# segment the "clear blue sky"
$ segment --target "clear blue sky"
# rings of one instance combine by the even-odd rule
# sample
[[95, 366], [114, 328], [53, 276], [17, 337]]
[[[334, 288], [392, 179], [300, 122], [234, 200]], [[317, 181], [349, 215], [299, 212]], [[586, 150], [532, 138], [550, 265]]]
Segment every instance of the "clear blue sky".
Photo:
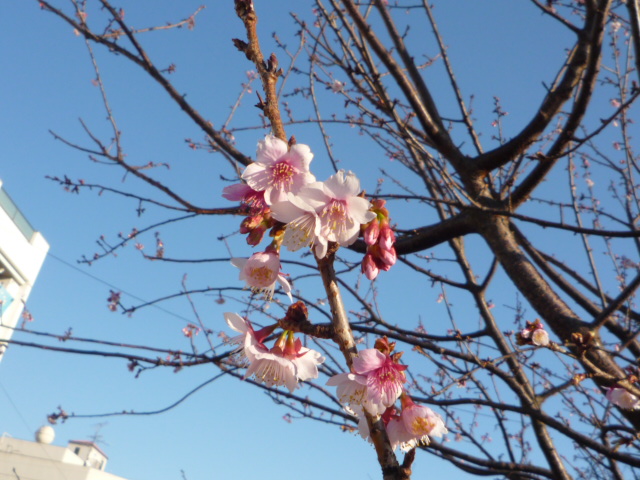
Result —
[[[135, 189], [135, 181], [121, 182], [122, 172], [98, 166], [51, 137], [49, 129], [82, 144], [86, 139], [77, 118], [83, 118], [100, 133], [108, 135], [98, 90], [91, 82], [94, 75], [82, 40], [52, 15], [39, 10], [36, 1], [14, 0], [0, 3], [0, 47], [3, 73], [0, 77], [0, 177], [5, 188], [37, 230], [41, 231], [52, 247], [28, 303], [38, 330], [60, 333], [72, 326], [76, 335], [186, 349], [189, 345], [179, 332], [187, 321], [194, 321], [189, 306], [184, 300], [141, 311], [131, 318], [107, 311], [108, 285], [147, 300], [179, 290], [185, 267], [143, 263], [133, 247], [89, 267], [74, 262], [83, 255], [96, 252], [96, 238], [103, 234], [109, 238], [148, 223], [135, 219], [133, 204], [107, 194], [68, 195], [44, 175], [60, 175]], [[294, 478], [289, 469], [304, 469], [306, 480], [333, 478], [375, 479], [380, 477], [372, 448], [355, 435], [340, 433], [336, 428], [307, 420], [283, 421], [288, 411], [248, 385], [223, 378], [162, 416], [75, 420], [56, 426], [57, 443], [90, 437], [102, 421], [109, 422], [100, 430], [109, 459], [108, 471], [133, 480], [180, 480], [182, 468], [189, 480], [220, 478]], [[543, 92], [540, 80], [558, 67], [563, 53], [556, 45], [567, 40], [555, 23], [544, 20], [527, 2], [455, 0], [438, 3], [436, 12], [466, 94], [475, 93], [476, 116], [489, 135], [493, 94], [501, 97], [513, 129], [519, 127], [536, 106]], [[204, 366], [174, 374], [167, 370], [148, 371], [136, 380], [127, 370], [125, 361], [57, 354], [33, 349], [11, 347], [0, 366], [0, 432], [28, 439], [58, 405], [77, 414], [130, 410], [147, 411], [165, 407], [214, 374]], [[203, 206], [225, 206], [218, 175], [233, 175], [221, 159], [187, 149], [184, 138], [201, 139], [201, 134], [155, 85], [131, 65], [96, 48], [127, 153], [134, 163], [168, 162], [172, 169], [157, 174]], [[174, 63], [179, 67], [173, 79], [198, 109], [217, 126], [224, 120], [251, 65], [232, 46], [230, 38], [244, 36], [230, 2], [211, 2], [197, 18], [197, 28], [149, 35], [143, 40], [158, 65]], [[163, 236], [169, 257], [214, 257], [228, 254], [215, 237], [234, 228], [235, 219], [225, 228], [202, 221], [190, 224], [188, 233], [172, 228]], [[195, 10], [202, 2], [146, 0], [124, 4], [129, 22], [141, 27], [182, 19]], [[255, 0], [266, 51], [272, 51], [270, 33], [275, 30], [287, 40], [295, 29], [287, 13], [294, 1]], [[189, 266], [189, 286], [215, 285], [220, 278], [237, 278], [232, 265]], [[222, 329], [222, 311], [235, 310], [232, 303], [221, 306], [206, 298], [198, 301], [208, 323]], [[450, 470], [420, 454], [414, 466], [415, 478], [437, 477]], [[261, 131], [239, 135], [239, 147], [252, 156]], [[358, 172], [358, 164], [348, 162], [349, 142], [342, 138], [343, 166]], [[433, 316], [443, 315], [435, 303], [439, 290], [426, 290]], [[254, 110], [246, 108], [239, 117], [247, 123], [257, 123]], [[235, 238], [234, 255], [247, 255], [250, 251]], [[295, 8], [305, 16], [310, 14], [309, 2], [300, 1]], [[317, 160], [318, 177], [329, 173], [328, 163]], [[365, 188], [374, 189], [373, 176]], [[124, 294], [127, 304], [137, 301]], [[297, 131], [289, 131], [308, 144]], [[144, 242], [152, 249], [153, 237]]]

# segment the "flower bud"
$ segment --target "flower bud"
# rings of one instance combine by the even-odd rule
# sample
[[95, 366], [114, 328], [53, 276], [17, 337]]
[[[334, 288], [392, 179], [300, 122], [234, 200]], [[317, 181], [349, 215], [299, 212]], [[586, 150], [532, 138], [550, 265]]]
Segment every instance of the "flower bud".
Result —
[[380, 229], [379, 244], [383, 250], [390, 250], [393, 246], [395, 242], [396, 238], [394, 233], [392, 229], [386, 224]]
[[260, 244], [267, 229], [261, 225], [256, 228], [250, 231], [246, 238], [247, 245], [256, 246]]
[[364, 234], [364, 240], [367, 245], [371, 246], [377, 243], [379, 237], [380, 231], [380, 226], [376, 217], [369, 223], [365, 229]]
[[377, 276], [379, 272], [379, 269], [376, 264], [371, 254], [367, 253], [364, 257], [361, 266], [361, 270], [370, 281], [374, 280]]
[[394, 246], [387, 250], [382, 248], [377, 251], [378, 255], [380, 259], [385, 265], [392, 266], [396, 263], [397, 259], [397, 255]]

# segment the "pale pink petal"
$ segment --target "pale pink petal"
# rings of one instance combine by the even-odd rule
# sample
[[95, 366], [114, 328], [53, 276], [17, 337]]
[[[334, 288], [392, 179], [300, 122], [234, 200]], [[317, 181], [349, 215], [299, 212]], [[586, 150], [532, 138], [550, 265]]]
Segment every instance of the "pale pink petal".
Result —
[[230, 185], [224, 188], [222, 195], [225, 199], [232, 201], [242, 201], [246, 195], [253, 191], [253, 189], [247, 185], [243, 183], [236, 184]]
[[357, 222], [361, 224], [365, 224], [370, 222], [376, 217], [375, 213], [370, 211], [371, 205], [369, 201], [363, 198], [354, 196], [349, 198], [348, 205], [349, 213], [353, 219]]
[[353, 362], [353, 368], [356, 374], [366, 375], [370, 372], [378, 369], [385, 365], [386, 361], [386, 356], [376, 349], [366, 349], [359, 352], [358, 353]]
[[245, 319], [244, 319], [239, 315], [235, 313], [231, 312], [225, 312], [223, 315], [229, 327], [233, 330], [240, 333], [245, 334], [249, 331], [249, 328]]
[[[287, 199], [287, 200], [275, 202], [271, 205], [271, 211], [272, 217], [281, 222], [287, 224], [304, 215], [307, 211], [293, 202], [291, 194]], [[309, 212], [311, 209], [309, 206]]]
[[[313, 158], [313, 154], [311, 151], [309, 146], [302, 144], [296, 144], [291, 147], [289, 153], [290, 157], [297, 165], [302, 170], [308, 171], [310, 163]], [[315, 182], [315, 176], [314, 179], [307, 183]]]
[[289, 283], [283, 275], [278, 275], [277, 277], [277, 281], [281, 286], [284, 292], [288, 297], [293, 304], [293, 299], [291, 293], [292, 289]]
[[344, 200], [360, 193], [360, 183], [358, 178], [351, 172], [346, 173], [342, 170], [340, 170], [326, 181], [325, 182], [325, 190], [330, 197]]
[[317, 366], [325, 361], [325, 358], [318, 352], [314, 350], [302, 347], [297, 357], [291, 360], [296, 368], [296, 376], [301, 381], [316, 378], [318, 377], [318, 370]]
[[272, 135], [267, 135], [264, 140], [258, 142], [256, 161], [267, 165], [275, 162], [283, 156], [287, 154], [288, 148], [286, 142]]
[[296, 196], [311, 207], [315, 211], [317, 211], [327, 204], [330, 198], [325, 192], [325, 190], [323, 182], [314, 182], [304, 187], [298, 192]]
[[235, 257], [230, 259], [230, 261], [232, 265], [240, 269], [240, 273], [239, 278], [240, 280], [244, 280], [244, 268], [248, 259], [246, 258], [241, 258]]
[[286, 192], [271, 185], [265, 189], [264, 198], [267, 205], [272, 205], [277, 202], [281, 202], [287, 200], [287, 192]]
[[333, 376], [327, 380], [326, 384], [329, 386], [337, 386], [336, 395], [341, 403], [354, 406], [362, 405], [366, 397], [366, 386], [363, 381], [366, 383], [366, 377], [353, 374], [354, 373], [342, 373]]
[[316, 239], [314, 242], [314, 252], [316, 256], [320, 259], [324, 258], [326, 256], [328, 249], [328, 243], [326, 239], [322, 237], [316, 237]]
[[264, 191], [270, 186], [270, 177], [264, 164], [255, 162], [247, 166], [242, 175], [242, 179], [246, 181], [249, 186], [254, 190], [259, 191]]

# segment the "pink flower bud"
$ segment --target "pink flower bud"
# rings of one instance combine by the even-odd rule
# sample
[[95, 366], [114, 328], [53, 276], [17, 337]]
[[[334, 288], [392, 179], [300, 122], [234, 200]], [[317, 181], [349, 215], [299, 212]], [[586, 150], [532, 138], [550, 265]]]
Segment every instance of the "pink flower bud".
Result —
[[379, 272], [379, 268], [377, 267], [376, 263], [371, 255], [368, 252], [363, 259], [361, 266], [361, 270], [370, 281], [374, 280], [377, 276]]
[[371, 221], [364, 231], [364, 240], [367, 245], [371, 246], [377, 243], [379, 237], [380, 231], [380, 226], [376, 217], [375, 219]]
[[385, 265], [392, 266], [396, 263], [397, 259], [397, 255], [394, 247], [392, 246], [389, 250], [382, 249], [382, 248], [378, 250], [378, 256]]
[[379, 244], [383, 250], [391, 250], [396, 239], [395, 235], [392, 229], [387, 225], [383, 226], [380, 230]]

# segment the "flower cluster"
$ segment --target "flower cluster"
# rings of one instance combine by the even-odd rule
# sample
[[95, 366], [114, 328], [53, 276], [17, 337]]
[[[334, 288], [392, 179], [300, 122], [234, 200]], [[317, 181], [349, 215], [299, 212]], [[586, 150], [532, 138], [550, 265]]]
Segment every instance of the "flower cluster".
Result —
[[373, 205], [361, 196], [360, 180], [351, 172], [339, 171], [323, 182], [318, 182], [309, 169], [313, 156], [309, 146], [295, 143], [291, 145], [270, 135], [258, 143], [256, 161], [248, 166], [241, 176], [245, 183], [230, 185], [223, 190], [223, 197], [232, 201], [240, 201], [248, 216], [241, 223], [240, 232], [247, 235], [247, 243], [256, 247], [262, 240], [267, 230], [271, 229], [272, 243], [264, 252], [255, 253], [250, 259], [234, 259], [232, 263], [241, 269], [240, 277], [252, 289], [265, 292], [269, 299], [278, 281], [288, 295], [291, 287], [280, 273], [279, 251], [282, 244], [291, 251], [296, 251], [303, 247], [312, 248], [318, 259], [326, 256], [330, 241], [344, 247], [353, 244], [364, 229], [368, 247], [362, 269], [370, 280], [381, 270], [388, 270], [397, 261], [394, 246], [395, 236], [389, 225], [389, 215], [382, 200], [375, 200]]
[[[359, 429], [363, 438], [369, 438], [369, 432], [364, 411], [374, 418], [381, 417], [387, 429], [387, 433], [393, 448], [410, 449], [419, 444], [428, 444], [430, 436], [442, 436], [447, 431], [442, 420], [437, 414], [427, 407], [416, 405], [404, 391], [406, 376], [404, 372], [408, 367], [399, 363], [401, 353], [394, 354], [395, 343], [389, 343], [386, 337], [377, 340], [374, 348], [360, 351], [354, 360], [352, 372], [335, 375], [327, 381], [327, 385], [337, 386], [337, 395], [340, 402], [348, 406], [348, 410], [359, 417]], [[402, 409], [400, 415], [395, 407], [396, 402], [400, 397]]]
[[361, 265], [362, 271], [369, 280], [374, 280], [378, 275], [380, 270], [387, 271], [396, 263], [397, 257], [396, 251], [394, 246], [395, 240], [395, 235], [390, 226], [389, 212], [384, 206], [386, 202], [380, 199], [376, 199], [372, 203], [371, 211], [375, 214], [375, 218], [364, 227], [364, 240], [367, 245], [367, 251]]
[[543, 324], [537, 319], [533, 322], [528, 322], [526, 327], [517, 334], [517, 341], [518, 345], [532, 345], [545, 347], [549, 345], [549, 334], [544, 328]]
[[298, 382], [319, 377], [317, 366], [323, 363], [325, 359], [319, 352], [302, 346], [300, 339], [296, 339], [293, 332], [285, 331], [279, 336], [272, 348], [266, 347], [264, 343], [277, 327], [277, 324], [255, 331], [249, 321], [244, 319], [235, 313], [228, 312], [223, 314], [229, 327], [240, 334], [230, 339], [230, 343], [240, 345], [239, 350], [249, 363], [244, 378], [253, 376], [258, 382], [263, 383], [270, 387], [285, 385], [291, 393], [299, 386]]

